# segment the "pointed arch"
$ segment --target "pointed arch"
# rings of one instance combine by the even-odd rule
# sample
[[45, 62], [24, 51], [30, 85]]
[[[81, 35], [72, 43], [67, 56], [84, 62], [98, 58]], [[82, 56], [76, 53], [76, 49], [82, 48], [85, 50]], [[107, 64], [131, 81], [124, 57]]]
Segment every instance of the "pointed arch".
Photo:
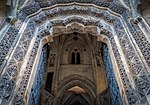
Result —
[[[15, 103], [21, 102], [23, 101], [28, 102], [28, 98], [33, 84], [32, 80], [36, 73], [37, 63], [39, 59], [38, 57], [41, 52], [42, 46], [46, 43], [53, 41], [53, 37], [57, 36], [63, 33], [70, 33], [74, 32], [85, 33], [89, 33], [98, 37], [98, 40], [103, 41], [107, 41], [109, 48], [112, 53], [111, 61], [115, 61], [113, 66], [115, 66], [115, 73], [118, 78], [117, 80], [120, 85], [120, 92], [123, 96], [121, 97], [128, 102], [130, 105], [138, 103], [137, 100], [140, 100], [143, 94], [147, 95], [149, 89], [144, 84], [146, 91], [141, 87], [137, 84], [143, 83], [141, 84], [149, 83], [149, 77], [143, 74], [148, 74], [149, 68], [149, 60], [146, 56], [150, 53], [146, 54], [143, 52], [147, 45], [149, 45], [147, 39], [140, 28], [136, 25], [131, 24], [128, 20], [129, 20], [129, 12], [119, 6], [112, 3], [92, 1], [91, 0], [92, 4], [84, 4], [80, 1], [76, 1], [80, 3], [71, 3], [67, 5], [56, 5], [52, 7], [48, 7], [56, 4], [52, 2], [50, 4], [45, 2], [41, 4], [36, 3], [32, 6], [23, 9], [18, 16], [18, 20], [15, 25], [15, 29], [20, 30], [20, 31], [17, 37], [16, 36], [17, 34], [11, 37], [17, 41], [13, 50], [11, 49], [14, 41], [6, 42], [4, 48], [2, 45], [3, 52], [1, 61], [4, 68], [2, 71], [2, 82], [6, 82], [4, 81], [11, 82], [10, 77], [19, 78], [15, 83], [13, 87], [16, 87], [16, 92], [14, 97], [10, 97], [5, 100], [9, 101], [13, 101]], [[12, 74], [7, 74], [12, 71], [17, 72], [15, 76]], [[138, 90], [143, 90], [140, 92], [136, 93], [134, 87]], [[12, 94], [15, 92], [12, 90], [8, 93]], [[7, 39], [8, 33], [3, 36]], [[19, 56], [18, 51], [22, 51]], [[136, 76], [136, 81], [134, 78], [132, 75]], [[63, 18], [60, 19], [60, 13]], [[77, 16], [73, 15], [78, 12]], [[63, 2], [68, 4], [68, 1]], [[9, 59], [6, 59], [6, 54]], [[20, 63], [18, 68], [18, 62]], [[144, 76], [145, 80], [142, 79]], [[134, 86], [131, 85], [132, 82]], [[101, 7], [94, 6], [96, 5]], [[18, 84], [18, 87], [15, 85]], [[142, 95], [139, 94], [142, 92]], [[14, 68], [11, 67], [14, 66]]]

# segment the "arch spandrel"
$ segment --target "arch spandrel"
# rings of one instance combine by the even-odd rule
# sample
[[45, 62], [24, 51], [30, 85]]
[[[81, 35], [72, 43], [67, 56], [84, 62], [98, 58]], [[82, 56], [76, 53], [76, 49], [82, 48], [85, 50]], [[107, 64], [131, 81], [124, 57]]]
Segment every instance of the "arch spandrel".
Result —
[[[41, 40], [43, 36], [46, 40], [47, 38], [47, 42], [52, 41], [51, 37], [55, 37], [55, 35], [59, 35], [60, 32], [64, 32], [69, 33], [76, 31], [80, 33], [80, 32], [87, 33], [91, 28], [90, 32], [97, 36], [106, 37], [109, 42], [109, 46], [111, 46], [112, 54], [117, 64], [118, 73], [120, 77], [121, 86], [118, 88], [122, 88], [125, 93], [124, 97], [127, 97], [127, 101], [130, 105], [138, 103], [137, 99], [143, 98], [143, 95], [148, 95], [149, 85], [149, 79], [147, 70], [144, 65], [142, 61], [138, 54], [139, 51], [136, 50], [133, 45], [138, 43], [133, 43], [134, 38], [132, 39], [127, 32], [122, 28], [127, 28], [124, 23], [130, 26], [133, 26], [129, 24], [131, 23], [127, 23], [126, 19], [121, 17], [125, 14], [122, 14], [122, 16], [112, 12], [106, 9], [107, 8], [112, 6], [104, 5], [105, 10], [92, 7], [100, 11], [93, 11], [87, 7], [87, 10], [81, 6], [77, 9], [71, 9], [72, 13], [77, 13], [81, 15], [80, 17], [77, 17], [72, 14], [70, 14], [73, 18], [69, 18], [69, 14], [66, 16], [67, 10], [67, 6], [63, 5], [65, 6], [60, 6], [56, 7], [55, 11], [51, 11], [49, 16], [46, 11], [50, 10], [52, 9], [44, 9], [40, 12], [29, 16], [25, 21], [29, 21], [27, 23], [23, 23], [23, 19], [21, 24], [26, 24], [26, 26], [20, 30], [21, 27], [21, 26], [17, 27], [16, 22], [15, 27], [17, 29], [19, 29], [21, 34], [15, 48], [11, 54], [3, 71], [2, 76], [2, 81], [6, 80], [9, 84], [13, 81], [19, 85], [15, 88], [15, 95], [12, 99], [11, 94], [9, 94], [7, 99], [8, 103], [10, 100], [16, 104], [18, 102], [22, 102], [23, 100], [28, 101], [23, 97], [28, 97], [27, 86], [30, 92], [31, 87], [28, 86], [34, 82], [30, 80], [30, 76], [36, 75], [30, 73], [38, 66], [34, 63], [41, 49]], [[23, 9], [19, 15], [22, 16], [25, 14], [28, 15], [40, 9], [40, 6], [38, 6], [32, 11], [24, 11]], [[82, 16], [83, 14], [88, 16], [94, 17], [91, 19], [87, 19], [86, 17]], [[59, 19], [60, 13], [66, 19]], [[8, 73], [10, 72], [17, 72], [15, 76]], [[144, 91], [141, 86], [143, 84], [146, 84]], [[21, 80], [17, 80], [9, 77], [14, 77]], [[129, 33], [133, 33], [132, 27]], [[22, 55], [17, 54], [19, 50]], [[10, 93], [14, 93], [10, 88]], [[78, 26], [83, 28], [79, 29], [78, 30]], [[137, 46], [140, 47], [140, 42]], [[14, 87], [17, 85], [15, 84], [12, 86]], [[119, 44], [120, 48], [117, 48]], [[138, 90], [140, 92], [134, 92]], [[127, 68], [124, 66], [126, 64]], [[76, 8], [76, 5], [73, 6]], [[109, 29], [112, 28], [112, 31]], [[149, 63], [147, 59], [147, 63]], [[59, 30], [58, 31], [53, 30]], [[4, 87], [7, 88], [9, 87]], [[4, 98], [5, 100], [5, 95]]]

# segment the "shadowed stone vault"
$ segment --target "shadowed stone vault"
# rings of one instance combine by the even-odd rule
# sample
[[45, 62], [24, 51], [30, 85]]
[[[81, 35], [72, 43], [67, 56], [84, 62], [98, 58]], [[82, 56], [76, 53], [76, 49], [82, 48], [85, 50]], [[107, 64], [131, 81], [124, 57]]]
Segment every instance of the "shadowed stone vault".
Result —
[[0, 86], [0, 105], [77, 105], [149, 105], [150, 93], [150, 79], [149, 75], [150, 71], [150, 45], [149, 26], [142, 16], [138, 12], [137, 8], [138, 4], [134, 0], [130, 2], [126, 0], [61, 0], [16, 0], [17, 5], [13, 5], [13, 15], [8, 18], [5, 24], [0, 27]]

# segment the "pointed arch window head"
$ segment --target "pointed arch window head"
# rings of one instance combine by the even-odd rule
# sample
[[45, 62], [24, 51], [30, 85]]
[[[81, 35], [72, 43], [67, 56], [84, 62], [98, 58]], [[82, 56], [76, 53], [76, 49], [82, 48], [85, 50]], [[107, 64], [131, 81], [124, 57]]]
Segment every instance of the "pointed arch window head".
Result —
[[72, 52], [71, 57], [71, 64], [80, 64], [81, 63], [80, 58], [80, 53], [78, 52]]

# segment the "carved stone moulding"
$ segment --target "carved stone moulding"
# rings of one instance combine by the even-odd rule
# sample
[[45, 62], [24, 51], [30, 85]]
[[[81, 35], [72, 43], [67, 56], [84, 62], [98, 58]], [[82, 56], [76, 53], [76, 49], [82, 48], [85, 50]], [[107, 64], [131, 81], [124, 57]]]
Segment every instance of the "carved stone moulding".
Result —
[[[110, 37], [110, 38], [114, 36], [110, 34], [112, 33], [110, 32], [106, 29], [105, 30], [103, 26], [102, 30], [103, 28], [103, 34], [104, 34]], [[41, 34], [43, 36], [44, 35], [46, 39], [46, 37], [45, 35], [48, 35], [46, 34], [48, 33], [42, 34], [44, 33], [40, 34], [39, 32], [38, 37], [41, 37]], [[26, 71], [30, 73], [32, 69], [30, 67], [27, 71], [27, 69], [24, 71]], [[71, 29], [73, 30], [74, 28], [75, 27], [77, 31], [79, 28], [80, 27], [77, 28], [74, 26], [72, 24], [72, 27]], [[61, 26], [61, 21], [59, 26], [58, 22], [54, 21], [57, 23], [58, 27]], [[50, 33], [55, 34], [56, 31], [54, 31], [50, 32]], [[78, 24], [79, 23], [71, 23], [75, 25], [78, 25]], [[17, 95], [16, 98], [17, 100], [19, 97], [19, 95]], [[50, 26], [53, 28], [56, 28], [56, 25], [53, 26], [55, 27]], [[32, 61], [30, 58], [29, 62], [35, 62], [33, 61]], [[45, 27], [43, 31], [48, 29], [47, 28], [46, 26], [46, 29]], [[19, 89], [17, 94], [21, 93], [20, 92]], [[22, 86], [23, 84], [21, 82], [20, 86]], [[27, 78], [29, 77], [25, 78], [27, 80], [30, 78]], [[40, 33], [41, 31], [42, 27], [41, 29], [40, 27]], [[79, 26], [80, 25], [82, 24], [80, 22]], [[31, 55], [35, 55], [37, 54], [33, 54]], [[68, 28], [67, 26], [66, 30]], [[46, 36], [49, 37], [50, 37], [50, 36]], [[29, 67], [31, 66], [26, 66]], [[26, 80], [21, 80], [24, 81]], [[56, 30], [58, 30], [57, 28]], [[106, 30], [106, 34], [105, 32]], [[125, 78], [127, 78], [126, 76]], [[68, 24], [68, 26], [69, 26], [69, 25]], [[102, 28], [102, 25], [101, 26]], [[86, 26], [85, 25], [85, 27], [86, 27]], [[96, 27], [96, 26], [95, 25], [95, 27]], [[50, 30], [51, 30], [51, 29], [50, 28]], [[98, 31], [97, 30], [97, 32], [98, 32]], [[57, 31], [57, 33], [58, 33], [58, 32]], [[66, 33], [67, 33], [67, 32], [66, 31]], [[49, 35], [49, 32], [48, 34]], [[109, 33], [109, 34], [108, 35], [108, 33]], [[54, 34], [54, 36], [55, 36], [55, 35]], [[39, 41], [38, 42], [39, 44]], [[37, 50], [36, 49], [36, 51], [37, 51]], [[32, 66], [32, 63], [31, 64]], [[28, 70], [29, 70], [30, 71], [28, 71]], [[127, 82], [127, 84], [128, 84], [128, 83]], [[129, 87], [130, 87], [130, 86], [129, 85]], [[25, 90], [25, 89], [24, 88], [24, 90]], [[22, 92], [22, 94], [23, 94], [23, 93]], [[133, 98], [133, 95], [132, 96]], [[73, 32], [73, 31], [72, 31], [72, 32]], [[22, 85], [21, 85], [21, 84], [22, 84]]]
[[[130, 14], [128, 10], [124, 8], [119, 6], [120, 5], [115, 4], [115, 2], [99, 1], [95, 0], [97, 1], [90, 1], [92, 0], [87, 1], [72, 0], [68, 0], [64, 1], [38, 1], [34, 4], [32, 5], [34, 6], [26, 7], [20, 11], [21, 12], [17, 15], [20, 15], [20, 19], [24, 17], [24, 19], [28, 16], [26, 15], [30, 15], [35, 13], [39, 10], [43, 9], [43, 10], [50, 7], [53, 8], [55, 6], [57, 6], [67, 3], [76, 5], [82, 3], [82, 4], [85, 3], [85, 4], [90, 6], [91, 4], [91, 6], [96, 5], [94, 6], [99, 6], [99, 8], [104, 9], [108, 9], [108, 10], [121, 15], [125, 20], [127, 24], [131, 28], [128, 28], [131, 33], [134, 37], [133, 41], [134, 40], [135, 40], [138, 46], [141, 51], [140, 53], [144, 51], [146, 51], [150, 56], [150, 52], [145, 50], [148, 50], [147, 45], [146, 45], [147, 43], [149, 47], [149, 44], [144, 36], [143, 32], [141, 33], [143, 37], [141, 38], [141, 35], [137, 33], [138, 34], [133, 33], [136, 31], [137, 27], [133, 26], [135, 25], [130, 24], [129, 19], [131, 18]], [[88, 13], [89, 15], [89, 11], [91, 11], [92, 10], [82, 10], [82, 11], [75, 8], [71, 11], [68, 7], [65, 13], [64, 11], [65, 14], [69, 14], [74, 13], [74, 14], [82, 12], [82, 14]], [[144, 55], [144, 59], [142, 60], [146, 60], [146, 61], [149, 67], [150, 63], [150, 62], [147, 56]], [[55, 14], [58, 14], [54, 12], [58, 11], [56, 10], [57, 11], [54, 10], [52, 14], [48, 16], [51, 17], [55, 17]], [[94, 9], [92, 12], [94, 13], [95, 12], [98, 16], [102, 14], [100, 13], [96, 13], [96, 12]], [[125, 4], [126, 2], [128, 6], [129, 5], [129, 1], [128, 0], [124, 0]], [[63, 14], [63, 11], [57, 10], [61, 13], [59, 14]], [[142, 47], [143, 45], [145, 49], [143, 51], [143, 47]], [[140, 39], [137, 40], [137, 38], [139, 38], [140, 36]], [[142, 44], [145, 43], [146, 43], [146, 44]], [[70, 8], [72, 8], [71, 6]], [[142, 43], [139, 43], [140, 42]]]
[[[17, 46], [14, 50], [14, 52], [8, 62], [4, 70], [4, 74], [8, 74], [8, 69], [13, 65], [20, 67], [16, 69], [17, 74], [16, 77], [21, 80], [15, 82], [19, 85], [16, 89], [15, 97], [12, 98], [8, 96], [7, 100], [13, 100], [14, 104], [19, 104], [24, 101], [28, 101], [28, 99], [25, 99], [27, 90], [31, 91], [29, 88], [27, 89], [28, 85], [33, 83], [29, 82], [32, 71], [35, 71], [35, 67], [34, 63], [36, 60], [37, 54], [42, 46], [41, 42], [42, 43], [47, 43], [53, 39], [51, 38], [64, 33], [70, 33], [76, 31], [80, 33], [89, 33], [98, 37], [100, 37], [100, 40], [108, 44], [110, 51], [114, 57], [117, 64], [116, 70], [118, 70], [121, 80], [123, 87], [119, 86], [121, 87], [125, 93], [125, 97], [127, 97], [127, 102], [131, 105], [138, 103], [138, 100], [144, 96], [149, 94], [148, 89], [149, 91], [149, 78], [145, 69], [139, 58], [135, 49], [133, 49], [132, 41], [130, 39], [127, 32], [124, 30], [125, 26], [123, 23], [126, 21], [117, 13], [115, 13], [108, 9], [109, 5], [100, 5], [106, 8], [100, 8], [92, 6], [85, 6], [77, 5], [66, 6], [62, 5], [51, 8], [44, 8], [39, 10], [42, 6], [40, 8], [39, 4], [35, 4], [38, 6], [34, 7], [34, 6], [30, 8], [26, 7], [28, 9], [23, 9], [18, 16], [20, 20], [24, 16], [29, 21], [24, 31], [22, 36], [18, 42]], [[139, 92], [134, 92], [137, 90], [143, 89], [141, 96], [140, 97]], [[141, 80], [143, 84], [148, 84], [148, 85], [144, 85], [144, 89], [140, 86]], [[14, 56], [19, 52], [17, 51], [22, 51], [18, 57]], [[13, 90], [11, 90], [10, 94], [14, 94]], [[132, 73], [132, 75], [128, 74], [127, 71]], [[30, 15], [28, 19], [25, 16]], [[10, 76], [8, 76], [8, 80], [10, 80]], [[145, 79], [141, 79], [141, 77], [147, 78]], [[32, 10], [29, 12], [28, 8]], [[4, 82], [2, 78], [1, 82]], [[133, 84], [131, 82], [133, 78]], [[134, 86], [138, 86], [135, 89]], [[39, 11], [35, 13], [38, 9]], [[136, 67], [140, 65], [138, 68]], [[107, 41], [103, 40], [106, 39]], [[78, 15], [73, 14], [79, 14]], [[136, 64], [138, 62], [137, 66]]]
[[16, 40], [16, 37], [18, 37], [18, 29], [16, 27], [12, 26], [13, 27], [10, 27], [6, 33], [4, 35], [1, 41], [0, 42], [0, 75], [2, 72], [3, 66], [6, 64], [2, 63], [5, 61], [6, 63], [6, 56], [10, 55], [9, 54], [11, 48], [12, 49], [11, 47], [16, 44], [14, 44]]
[[[42, 24], [40, 23], [44, 20], [51, 19], [53, 20], [54, 17], [59, 16], [59, 14], [64, 15], [72, 15], [76, 14], [85, 15], [85, 17], [89, 15], [89, 14], [98, 18], [104, 19], [105, 20], [110, 23], [114, 23], [116, 24], [114, 24], [116, 28], [118, 27], [120, 29], [125, 27], [121, 26], [122, 23], [121, 23], [117, 21], [114, 22], [115, 18], [114, 16], [110, 15], [111, 14], [116, 15], [121, 17], [121, 15], [113, 13], [112, 11], [108, 11], [111, 13], [104, 12], [106, 11], [104, 10], [108, 8], [100, 8], [100, 9], [96, 7], [90, 7], [90, 5], [84, 5], [84, 9], [81, 5], [75, 5], [71, 4], [71, 6], [63, 7], [59, 7], [58, 5], [58, 8], [52, 8], [51, 11], [50, 11], [45, 8], [45, 12], [39, 14], [35, 21], [38, 24]], [[131, 40], [134, 40], [138, 43], [136, 43], [141, 51], [140, 53], [145, 51], [149, 54], [148, 55], [140, 54], [143, 55], [144, 55], [145, 60], [149, 66], [149, 58], [148, 60], [147, 56], [150, 55], [148, 49], [147, 45], [149, 46], [149, 44], [144, 35], [141, 31], [140, 33], [142, 34], [135, 34], [135, 33], [137, 30], [134, 25], [130, 24], [128, 20], [128, 17], [125, 18], [121, 18], [129, 27], [130, 28], [126, 27], [133, 36], [135, 38]], [[55, 23], [52, 21], [51, 22], [52, 25], [57, 25], [57, 22], [59, 25], [60, 21], [62, 24], [60, 25], [65, 25], [69, 22], [79, 22], [85, 25], [95, 24], [96, 26], [99, 25], [94, 19], [88, 20], [90, 21], [84, 22], [87, 20], [83, 20], [79, 18], [81, 17], [73, 17], [68, 19], [71, 19], [69, 20], [65, 19], [65, 22], [64, 19], [61, 20], [61, 19]], [[145, 48], [143, 51], [143, 46], [145, 46]], [[126, 14], [126, 16], [129, 16], [129, 14]], [[76, 20], [72, 18], [76, 18], [78, 20]], [[62, 17], [60, 18], [65, 18], [63, 17]], [[145, 43], [147, 44], [143, 44], [144, 43]], [[32, 16], [31, 14], [30, 16]], [[122, 16], [124, 17], [124, 15]], [[140, 30], [139, 28], [138, 30]], [[138, 35], [139, 37], [137, 37]], [[138, 40], [136, 39], [138, 38]], [[142, 43], [139, 43], [140, 42]]]
[[91, 0], [56, 0], [58, 1], [54, 0], [50, 0], [46, 1], [38, 1], [36, 2], [32, 5], [26, 7], [21, 10], [21, 12], [22, 12], [27, 15], [29, 15], [36, 12], [42, 8], [51, 7], [52, 5], [52, 7], [56, 5], [60, 5], [68, 3], [66, 4], [78, 4], [80, 3], [85, 4], [94, 5], [105, 8], [108, 8], [113, 11], [117, 13], [121, 14], [126, 11], [127, 11], [127, 9], [122, 7], [122, 6], [119, 5], [113, 2], [102, 1], [98, 0], [93, 0], [95, 1]]
[[[85, 4], [87, 5], [76, 3], [77, 2], [69, 4], [72, 6], [70, 6], [68, 5], [67, 7], [62, 5], [60, 7], [58, 3], [57, 5], [51, 7], [50, 11], [49, 10], [50, 7], [46, 7], [41, 9], [38, 11], [31, 13], [27, 14], [29, 17], [38, 14], [40, 14], [35, 20], [36, 23], [39, 24], [44, 20], [55, 18], [56, 16], [63, 15], [72, 15], [76, 14], [87, 15], [91, 14], [91, 15], [96, 17], [99, 18], [101, 17], [102, 19], [104, 16], [104, 19], [112, 23], [114, 20], [112, 16], [109, 15], [111, 14], [106, 13], [104, 14], [103, 12], [108, 9], [109, 12], [115, 15], [122, 17], [122, 18], [129, 27], [127, 27], [127, 28], [131, 34], [132, 34], [134, 38], [131, 40], [135, 40], [136, 43], [141, 51], [141, 52], [138, 53], [143, 53], [145, 50], [148, 54], [149, 55], [140, 54], [146, 59], [142, 59], [147, 62], [148, 66], [150, 65], [150, 62], [147, 56], [150, 55], [150, 52], [146, 50], [148, 50], [147, 44], [149, 47], [149, 45], [150, 45], [144, 35], [142, 31], [140, 33], [142, 34], [137, 33], [136, 35], [135, 32], [139, 30], [140, 30], [136, 25], [132, 24], [131, 24], [129, 20], [130, 16], [129, 12], [126, 10], [121, 14], [118, 13], [113, 11], [110, 8], [102, 6], [101, 7], [97, 7], [90, 4]], [[63, 26], [64, 25], [67, 23], [67, 21], [65, 22], [62, 20], [60, 20]], [[89, 21], [88, 24], [94, 24], [93, 21]], [[21, 13], [26, 14], [26, 12], [21, 11]], [[118, 25], [118, 27], [120, 26], [118, 23], [116, 26]], [[143, 45], [145, 49], [143, 51]], [[80, 19], [83, 24], [84, 22]], [[53, 8], [56, 6], [58, 8]], [[83, 5], [84, 7], [84, 8], [82, 7]], [[43, 11], [43, 13], [40, 12]], [[145, 43], [147, 43], [146, 44], [142, 44]], [[55, 22], [54, 24], [56, 24]], [[22, 15], [21, 16], [22, 18]]]

